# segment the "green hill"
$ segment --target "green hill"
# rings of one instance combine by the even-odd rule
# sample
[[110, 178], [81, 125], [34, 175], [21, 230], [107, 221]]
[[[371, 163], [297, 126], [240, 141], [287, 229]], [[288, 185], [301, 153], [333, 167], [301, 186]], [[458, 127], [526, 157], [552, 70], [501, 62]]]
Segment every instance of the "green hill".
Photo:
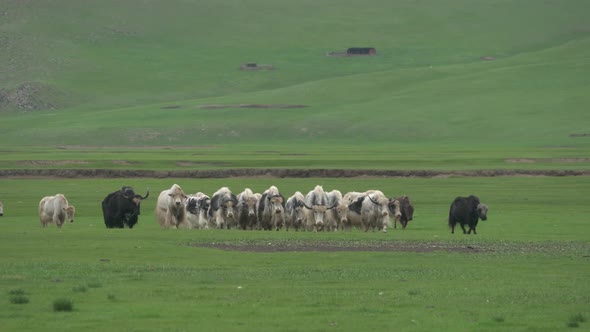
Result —
[[[512, 1], [386, 1], [382, 0], [325, 2], [252, 0], [248, 1], [56, 1], [8, 1], [0, 14], [0, 85], [0, 126], [3, 146], [90, 146], [278, 145], [303, 148], [312, 144], [328, 146], [361, 146], [369, 144], [384, 151], [395, 148], [455, 151], [466, 145], [471, 149], [508, 148], [574, 147], [581, 154], [589, 148], [590, 118], [585, 111], [590, 103], [590, 26], [587, 19], [590, 3], [586, 1], [541, 2], [532, 0]], [[375, 46], [377, 56], [325, 56], [328, 52], [345, 50], [352, 46]], [[247, 71], [238, 69], [244, 63], [270, 64], [275, 69]], [[262, 107], [236, 107], [251, 103]]]

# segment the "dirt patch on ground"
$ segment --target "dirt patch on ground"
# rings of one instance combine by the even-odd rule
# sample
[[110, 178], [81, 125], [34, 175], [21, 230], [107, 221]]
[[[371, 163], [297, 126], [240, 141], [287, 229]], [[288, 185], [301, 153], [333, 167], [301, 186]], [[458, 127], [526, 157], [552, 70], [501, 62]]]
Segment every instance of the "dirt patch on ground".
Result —
[[37, 82], [26, 82], [12, 89], [0, 89], [0, 110], [5, 109], [14, 109], [25, 112], [43, 110], [51, 110], [64, 105], [60, 105], [60, 100], [63, 99], [64, 93], [49, 85]]
[[61, 146], [57, 146], [56, 149], [73, 150], [103, 150], [101, 149], [114, 150], [126, 149], [137, 150], [186, 150], [209, 149], [216, 149], [217, 147], [212, 145], [194, 146], [122, 146], [93, 146], [71, 145], [65, 145]]
[[301, 242], [281, 242], [275, 243], [271, 242], [265, 243], [240, 244], [224, 243], [194, 244], [190, 246], [212, 248], [230, 251], [255, 252], [357, 252], [361, 251], [384, 252], [414, 252], [419, 253], [440, 251], [466, 253], [477, 253], [482, 252], [481, 248], [469, 245], [464, 246], [439, 243], [421, 242], [397, 242], [375, 243], [349, 242], [345, 243], [323, 242], [314, 241], [305, 243]]
[[140, 164], [137, 162], [132, 162], [124, 160], [112, 160], [111, 162], [116, 165], [120, 165], [127, 166]]
[[214, 105], [202, 105], [198, 108], [205, 109], [214, 109], [237, 108], [248, 108], [269, 109], [282, 109], [303, 108], [308, 107], [307, 105], [295, 104], [232, 104], [218, 104]]
[[200, 248], [210, 248], [229, 251], [269, 253], [282, 252], [399, 252], [420, 253], [443, 252], [466, 254], [497, 254], [502, 255], [529, 254], [533, 253], [559, 257], [568, 256], [590, 258], [590, 246], [585, 242], [572, 241], [562, 242], [508, 242], [504, 241], [496, 242], [479, 241], [476, 237], [463, 236], [451, 241], [411, 241], [390, 239], [361, 241], [332, 240], [268, 239], [250, 240], [246, 241], [239, 239], [220, 242], [194, 242], [182, 245]]
[[213, 166], [217, 167], [226, 166], [230, 165], [230, 163], [224, 162], [218, 162], [214, 163], [208, 162], [201, 162], [183, 161], [180, 161], [176, 162], [176, 165], [183, 167], [205, 166]]
[[535, 163], [540, 162], [561, 163], [583, 163], [590, 162], [590, 158], [544, 158], [546, 159], [540, 158], [516, 158], [512, 159], [508, 159], [504, 160], [507, 162], [514, 163]]
[[[528, 176], [590, 176], [590, 170], [491, 170], [457, 171], [415, 170], [369, 170], [347, 169], [264, 169], [225, 169], [203, 170], [172, 170], [166, 171], [144, 170], [112, 169], [16, 169], [0, 170], [0, 176], [9, 177], [52, 177], [75, 178], [252, 178], [256, 177], [271, 178], [308, 178], [312, 177], [323, 178], [348, 178], [363, 177], [384, 178], [409, 177], [424, 178], [447, 177], [453, 176], [466, 177]], [[34, 164], [32, 160], [22, 165], [33, 166], [53, 166], [60, 165], [51, 162]], [[57, 161], [57, 163], [65, 163], [73, 161]]]
[[25, 161], [19, 161], [18, 163], [19, 165], [28, 166], [56, 166], [75, 165], [79, 165], [86, 164], [90, 163], [88, 161], [78, 160], [60, 160], [56, 161], [48, 160], [27, 160]]

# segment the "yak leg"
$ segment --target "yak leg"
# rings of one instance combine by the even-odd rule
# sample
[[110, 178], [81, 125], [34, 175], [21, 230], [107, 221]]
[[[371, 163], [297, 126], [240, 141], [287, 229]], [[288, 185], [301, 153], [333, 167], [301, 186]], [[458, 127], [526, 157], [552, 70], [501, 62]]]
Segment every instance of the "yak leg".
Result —
[[367, 223], [367, 222], [361, 215], [361, 224], [363, 228], [364, 232], [368, 232], [369, 226]]
[[63, 212], [61, 212], [57, 209], [56, 209], [53, 215], [53, 222], [59, 227], [57, 228], [61, 228], [65, 220], [65, 213]]
[[463, 234], [467, 234], [467, 232], [465, 228], [463, 223], [460, 223], [460, 225], [463, 231]]

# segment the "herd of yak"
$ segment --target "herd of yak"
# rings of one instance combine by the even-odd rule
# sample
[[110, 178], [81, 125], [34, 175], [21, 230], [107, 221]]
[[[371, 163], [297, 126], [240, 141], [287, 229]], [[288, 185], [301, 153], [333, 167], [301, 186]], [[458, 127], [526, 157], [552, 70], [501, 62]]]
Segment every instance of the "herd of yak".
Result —
[[[391, 216], [395, 228], [398, 221], [404, 230], [413, 217], [414, 208], [408, 196], [388, 198], [380, 190], [371, 190], [363, 192], [350, 192], [343, 194], [337, 190], [327, 192], [319, 185], [305, 195], [298, 191], [286, 199], [274, 185], [260, 194], [247, 188], [236, 196], [228, 187], [221, 188], [211, 196], [201, 193], [186, 195], [179, 185], [175, 184], [170, 188], [161, 192], [157, 201], [155, 214], [157, 221], [162, 228], [213, 229], [276, 230], [332, 231], [357, 229], [386, 232]], [[132, 187], [125, 186], [107, 195], [102, 202], [103, 217], [107, 228], [132, 228], [137, 224], [142, 200], [149, 198], [149, 189], [144, 197], [135, 193]], [[486, 220], [488, 207], [480, 202], [478, 197], [472, 195], [468, 197], [456, 197], [450, 206], [448, 222], [453, 234], [457, 223], [465, 234], [476, 234], [476, 227], [479, 219]], [[55, 223], [60, 229], [65, 221], [73, 222], [75, 211], [63, 194], [44, 197], [39, 204], [39, 215], [42, 226], [46, 227], [49, 223]], [[3, 213], [3, 207], [0, 201], [0, 217]]]

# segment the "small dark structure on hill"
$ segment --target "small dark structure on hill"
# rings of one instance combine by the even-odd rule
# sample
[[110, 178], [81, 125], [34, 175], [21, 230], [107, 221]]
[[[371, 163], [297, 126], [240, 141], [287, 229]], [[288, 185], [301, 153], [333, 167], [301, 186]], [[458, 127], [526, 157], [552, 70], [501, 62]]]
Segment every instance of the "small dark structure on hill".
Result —
[[372, 47], [350, 47], [352, 48], [348, 48], [346, 53], [349, 55], [376, 55], [376, 49]]
[[247, 63], [246, 64], [242, 64], [240, 67], [240, 70], [272, 70], [275, 68], [271, 65], [267, 64]]

